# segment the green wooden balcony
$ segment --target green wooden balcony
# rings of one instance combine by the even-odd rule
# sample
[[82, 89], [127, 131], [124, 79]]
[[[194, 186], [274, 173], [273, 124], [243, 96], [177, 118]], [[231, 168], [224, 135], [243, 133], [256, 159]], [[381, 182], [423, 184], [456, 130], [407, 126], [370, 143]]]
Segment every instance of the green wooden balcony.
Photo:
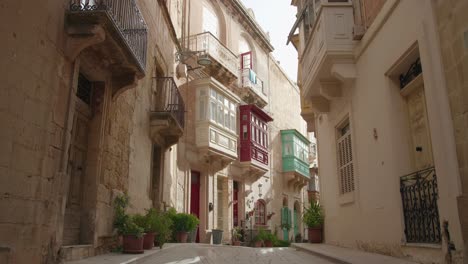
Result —
[[310, 141], [304, 136], [295, 129], [288, 130], [282, 130], [281, 132], [282, 148], [283, 172], [285, 180], [290, 188], [299, 189], [306, 185], [310, 178], [309, 165], [309, 149]]

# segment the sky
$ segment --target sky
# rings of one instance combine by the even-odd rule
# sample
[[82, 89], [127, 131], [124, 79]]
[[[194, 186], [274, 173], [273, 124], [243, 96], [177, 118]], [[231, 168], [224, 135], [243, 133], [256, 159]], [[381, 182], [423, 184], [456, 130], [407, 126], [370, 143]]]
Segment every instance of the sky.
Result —
[[286, 43], [289, 32], [295, 22], [296, 8], [290, 5], [291, 0], [241, 0], [246, 8], [252, 8], [255, 14], [255, 18], [264, 31], [270, 33], [271, 42], [275, 49], [273, 52], [274, 57], [279, 61], [281, 66], [286, 72], [290, 79], [295, 82], [297, 79], [297, 68], [298, 64], [297, 59], [298, 55], [297, 52], [291, 43], [286, 47]]

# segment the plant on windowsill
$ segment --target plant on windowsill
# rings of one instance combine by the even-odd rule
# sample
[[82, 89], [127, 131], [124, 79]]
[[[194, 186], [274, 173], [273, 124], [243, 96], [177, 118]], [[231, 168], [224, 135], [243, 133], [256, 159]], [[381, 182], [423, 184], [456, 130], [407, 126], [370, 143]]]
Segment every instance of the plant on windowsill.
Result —
[[308, 235], [310, 243], [322, 243], [322, 232], [324, 220], [323, 210], [319, 203], [315, 201], [311, 201], [309, 208], [305, 208], [303, 219], [304, 224], [308, 226]]
[[281, 228], [287, 230], [288, 232], [291, 228], [291, 225], [288, 223], [283, 223], [282, 225], [281, 223]]

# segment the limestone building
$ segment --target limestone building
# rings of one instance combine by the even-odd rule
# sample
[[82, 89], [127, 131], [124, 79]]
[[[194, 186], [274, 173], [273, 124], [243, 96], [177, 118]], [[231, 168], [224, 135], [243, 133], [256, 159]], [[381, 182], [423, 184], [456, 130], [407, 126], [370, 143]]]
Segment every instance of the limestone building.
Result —
[[[228, 242], [232, 226], [250, 224], [255, 229], [261, 226], [277, 232], [279, 237], [290, 239], [303, 231], [299, 217], [306, 192], [304, 187], [308, 178], [308, 141], [305, 137], [305, 123], [300, 116], [299, 90], [288, 78], [271, 54], [273, 47], [248, 10], [238, 1], [67, 0], [41, 1], [10, 0], [0, 3], [1, 32], [3, 37], [0, 52], [1, 79], [0, 96], [0, 117], [2, 124], [0, 143], [0, 263], [56, 263], [106, 253], [116, 242], [113, 227], [113, 203], [115, 196], [127, 192], [131, 200], [130, 213], [141, 212], [150, 207], [165, 209], [173, 206], [179, 211], [196, 213], [201, 219], [199, 241], [209, 243], [211, 229], [222, 229]], [[282, 231], [282, 219], [291, 225], [291, 230]], [[280, 216], [284, 210], [286, 218]]]
[[300, 66], [298, 81], [301, 92], [301, 114], [308, 123], [308, 130], [317, 133], [320, 175], [320, 199], [325, 211], [325, 242], [407, 258], [424, 263], [466, 263], [466, 218], [465, 150], [466, 135], [465, 91], [467, 42], [466, 33], [468, 25], [465, 16], [468, 5], [467, 1], [415, 1], [411, 0], [355, 1], [296, 0], [291, 3], [298, 7], [298, 19], [289, 37], [299, 52]]

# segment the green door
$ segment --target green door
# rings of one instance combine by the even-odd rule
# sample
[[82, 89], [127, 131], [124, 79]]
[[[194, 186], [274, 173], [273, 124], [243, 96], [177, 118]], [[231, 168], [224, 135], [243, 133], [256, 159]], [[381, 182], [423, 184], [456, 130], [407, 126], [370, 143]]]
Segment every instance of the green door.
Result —
[[[289, 208], [285, 207], [284, 206], [281, 210], [281, 223], [283, 227], [283, 240], [288, 241], [289, 241], [289, 229], [291, 227], [291, 211]], [[288, 228], [286, 227], [290, 227]]]
[[296, 238], [299, 233], [299, 214], [295, 207], [294, 210], [294, 242]]

